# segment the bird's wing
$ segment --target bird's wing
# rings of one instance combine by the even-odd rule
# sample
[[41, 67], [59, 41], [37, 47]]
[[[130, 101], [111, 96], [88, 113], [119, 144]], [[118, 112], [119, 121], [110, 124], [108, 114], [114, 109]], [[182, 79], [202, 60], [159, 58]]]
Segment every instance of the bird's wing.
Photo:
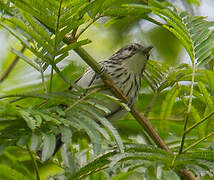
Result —
[[[97, 76], [95, 72], [90, 68], [87, 68], [87, 69], [83, 75], [78, 79], [75, 81], [77, 84], [79, 86], [83, 88], [87, 88], [91, 86], [92, 85], [98, 84], [102, 84], [103, 82], [101, 78], [97, 78]], [[105, 117], [111, 121], [113, 121], [121, 118], [126, 112], [119, 104], [115, 103], [112, 104], [111, 102], [107, 103], [107, 104], [103, 102], [96, 102], [103, 105], [107, 107], [111, 112]], [[107, 94], [112, 95], [112, 93], [108, 91], [105, 90], [102, 92]], [[105, 67], [105, 61], [100, 61], [102, 62], [98, 62], [104, 67]], [[71, 89], [70, 87], [69, 89]]]
[[[75, 81], [76, 84], [81, 87], [84, 88], [90, 87], [93, 84], [99, 84], [103, 83], [101, 79], [99, 78], [95, 78], [97, 77], [96, 73], [91, 69], [93, 68], [88, 67], [90, 68], [87, 68], [84, 74], [79, 78]], [[105, 61], [100, 61], [99, 64], [104, 67], [105, 67]], [[69, 90], [72, 90], [72, 87], [69, 87]]]
[[83, 88], [86, 88], [93, 84], [94, 81], [96, 77], [96, 73], [90, 68], [88, 68], [84, 74], [76, 81], [77, 85], [78, 85]]

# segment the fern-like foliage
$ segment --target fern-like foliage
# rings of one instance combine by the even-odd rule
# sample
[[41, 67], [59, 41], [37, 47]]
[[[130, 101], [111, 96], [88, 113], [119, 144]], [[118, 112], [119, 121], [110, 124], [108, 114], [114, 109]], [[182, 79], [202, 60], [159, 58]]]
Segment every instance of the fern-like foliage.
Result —
[[[175, 162], [175, 157], [171, 154], [159, 149], [152, 146], [135, 144], [125, 144], [125, 153], [121, 153], [114, 149], [108, 152], [101, 155], [84, 166], [78, 171], [71, 176], [68, 177], [68, 179], [82, 179], [103, 169], [110, 175], [108, 178], [122, 178], [126, 177], [124, 174], [129, 174], [134, 171], [140, 172], [142, 178], [150, 178], [155, 179], [159, 177], [166, 178], [165, 173], [170, 171], [171, 173], [169, 177], [175, 176], [177, 180], [179, 177], [172, 171], [178, 171], [182, 168], [186, 168], [195, 171], [195, 174], [205, 173], [206, 174], [211, 175], [213, 171], [214, 160], [211, 151], [201, 152], [188, 153], [184, 155], [177, 157]], [[155, 173], [155, 168], [159, 168], [159, 173]], [[118, 175], [119, 171], [123, 171], [123, 174]], [[102, 178], [107, 178], [104, 174]], [[196, 170], [201, 169], [197, 173]]]
[[[162, 18], [167, 23], [160, 25], [170, 31], [181, 41], [188, 53], [193, 64], [206, 64], [213, 59], [212, 49], [214, 38], [213, 32], [209, 28], [213, 26], [213, 22], [206, 21], [204, 17], [191, 16], [184, 12], [179, 12], [173, 5], [153, 0], [149, 0], [148, 3], [138, 4], [131, 3], [124, 5], [127, 1], [107, 0], [96, 0], [92, 1], [84, 0], [11, 0], [6, 3], [0, 2], [1, 19], [0, 24], [20, 41], [34, 56], [30, 57], [12, 48], [13, 53], [42, 74], [51, 66], [56, 73], [53, 78], [60, 77], [68, 84], [75, 88], [71, 91], [63, 91], [53, 92], [52, 87], [53, 81], [51, 77], [48, 92], [43, 93], [39, 92], [35, 93], [15, 94], [0, 96], [0, 153], [10, 146], [17, 146], [30, 152], [41, 152], [42, 161], [48, 160], [53, 154], [59, 138], [64, 144], [62, 150], [62, 158], [57, 153], [59, 163], [64, 170], [58, 177], [62, 176], [68, 179], [78, 179], [85, 178], [89, 175], [100, 177], [105, 177], [104, 172], [109, 175], [107, 178], [121, 179], [133, 172], [140, 172], [142, 178], [165, 178], [169, 173], [171, 177], [179, 179], [176, 173], [182, 169], [188, 169], [198, 176], [207, 175], [213, 178], [214, 157], [213, 151], [203, 150], [210, 148], [210, 143], [206, 140], [213, 135], [213, 124], [210, 120], [212, 116], [213, 106], [213, 99], [210, 93], [214, 93], [213, 72], [207, 70], [195, 69], [194, 79], [193, 101], [190, 114], [191, 118], [189, 131], [193, 130], [191, 138], [187, 139], [185, 144], [184, 153], [178, 156], [171, 154], [153, 146], [135, 144], [129, 139], [130, 144], [123, 145], [122, 139], [115, 127], [104, 117], [110, 112], [104, 105], [113, 100], [123, 106], [118, 99], [98, 92], [99, 88], [87, 92], [79, 87], [62, 71], [58, 68], [57, 64], [65, 59], [71, 50], [78, 48], [91, 42], [89, 39], [78, 40], [82, 33], [94, 22], [101, 17], [106, 16], [116, 17], [113, 21], [125, 16], [141, 17], [156, 22], [147, 16], [150, 11]], [[144, 74], [144, 81], [156, 94], [160, 95], [159, 111], [151, 111], [160, 121], [160, 132], [166, 133], [167, 126], [166, 119], [176, 115], [184, 117], [188, 103], [186, 99], [190, 96], [189, 89], [189, 83], [193, 79], [192, 67], [186, 64], [173, 68], [154, 61], [150, 61]], [[4, 172], [0, 171], [0, 176], [5, 177], [7, 172], [11, 171], [20, 179], [29, 179], [31, 174], [22, 163], [16, 163], [12, 162], [11, 154], [6, 152], [2, 157], [12, 164], [13, 169], [6, 165], [0, 165]], [[172, 140], [168, 140], [167, 144], [174, 153], [178, 153], [180, 142], [177, 137]], [[65, 38], [68, 34], [73, 38], [71, 42], [65, 44]], [[173, 125], [173, 133], [179, 138], [181, 133], [176, 131]], [[190, 127], [199, 127], [200, 133], [195, 130]], [[157, 175], [156, 170], [161, 171], [161, 175]], [[175, 106], [179, 107], [179, 113], [174, 108]], [[180, 125], [176, 124], [176, 128]], [[202, 124], [205, 126], [197, 126]]]
[[153, 13], [157, 15], [167, 22], [167, 24], [162, 26], [167, 29], [175, 35], [181, 41], [188, 53], [193, 63], [203, 64], [207, 63], [213, 59], [212, 48], [214, 40], [214, 35], [213, 31], [209, 30], [209, 28], [214, 26], [214, 22], [209, 22], [205, 20], [205, 17], [190, 16], [185, 12], [178, 12], [173, 6], [168, 3], [166, 5], [162, 3], [160, 3], [154, 0], [149, 0], [149, 6], [153, 8], [152, 9]]
[[[101, 105], [95, 105], [91, 99], [109, 101], [107, 96], [91, 94], [90, 99], [82, 101], [80, 93], [70, 91], [68, 92], [61, 92], [46, 94], [30, 93], [32, 94], [11, 95], [0, 97], [3, 98], [7, 98], [18, 97], [23, 99], [30, 98], [34, 98], [38, 99], [36, 105], [31, 107], [16, 107], [16, 106], [6, 102], [2, 103], [1, 112], [1, 117], [5, 118], [1, 120], [1, 124], [4, 124], [4, 128], [1, 129], [1, 147], [4, 147], [18, 143], [19, 145], [24, 146], [28, 144], [31, 140], [30, 148], [34, 151], [39, 151], [43, 142], [42, 151], [42, 160], [44, 161], [51, 157], [54, 151], [56, 144], [56, 139], [60, 133], [61, 135], [61, 139], [63, 143], [69, 143], [72, 136], [72, 134], [78, 131], [85, 131], [88, 135], [93, 146], [93, 150], [96, 155], [102, 152], [102, 137], [108, 141], [111, 141], [111, 136], [115, 139], [121, 151], [123, 151], [123, 144], [117, 131], [103, 115], [110, 111]], [[59, 103], [69, 106], [67, 110], [59, 106]], [[40, 101], [41, 105], [38, 104]]]
[[154, 0], [148, 0], [148, 8], [143, 5], [129, 4], [125, 6], [131, 8], [136, 8], [135, 11], [138, 12], [143, 12], [150, 7], [150, 10], [166, 22], [166, 24], [161, 25], [171, 32], [180, 40], [187, 51], [190, 57], [192, 62], [197, 63], [203, 65], [207, 63], [213, 59], [212, 49], [214, 40], [214, 35], [213, 31], [209, 29], [209, 28], [214, 26], [214, 22], [205, 21], [205, 17], [197, 16], [192, 16], [184, 12], [180, 12], [171, 4], [167, 2], [162, 3], [158, 1]]

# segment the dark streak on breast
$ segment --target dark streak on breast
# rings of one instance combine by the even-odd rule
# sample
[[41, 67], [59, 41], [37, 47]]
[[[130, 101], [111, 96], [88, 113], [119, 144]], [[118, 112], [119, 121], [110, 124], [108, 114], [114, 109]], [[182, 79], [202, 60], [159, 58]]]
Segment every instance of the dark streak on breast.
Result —
[[131, 74], [129, 74], [127, 78], [121, 83], [124, 84], [130, 79]]
[[128, 98], [128, 96], [130, 92], [133, 87], [133, 82], [132, 80], [131, 86], [128, 91], [126, 95]]
[[124, 74], [124, 72], [121, 73], [115, 76], [115, 78], [118, 78]]

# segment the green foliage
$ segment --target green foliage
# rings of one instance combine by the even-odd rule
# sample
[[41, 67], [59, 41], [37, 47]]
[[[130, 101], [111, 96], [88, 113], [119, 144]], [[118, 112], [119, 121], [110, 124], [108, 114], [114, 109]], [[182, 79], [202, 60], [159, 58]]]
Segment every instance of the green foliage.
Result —
[[[185, 12], [181, 12], [173, 5], [165, 1], [161, 2], [155, 0], [139, 1], [93, 0], [95, 1], [79, 0], [72, 1], [64, 0], [9, 0], [0, 2], [1, 26], [18, 39], [21, 44], [28, 50], [24, 53], [12, 48], [12, 52], [41, 76], [41, 82], [35, 83], [31, 86], [24, 86], [19, 89], [5, 91], [0, 97], [0, 178], [7, 179], [23, 179], [36, 178], [46, 179], [49, 175], [53, 179], [80, 179], [84, 178], [95, 179], [127, 179], [131, 178], [160, 179], [180, 179], [178, 172], [184, 169], [189, 170], [202, 179], [213, 178], [214, 166], [214, 155], [212, 138], [214, 134], [213, 103], [214, 83], [213, 85], [214, 72], [203, 66], [213, 60], [213, 55], [212, 51], [214, 39], [214, 34], [210, 29], [214, 24], [199, 16], [192, 16]], [[132, 25], [140, 19], [145, 19], [157, 24], [171, 32], [178, 39], [185, 48], [191, 59], [192, 65], [182, 64], [173, 67], [156, 61], [150, 60], [144, 73], [142, 88], [142, 92], [136, 105], [142, 112], [146, 114], [165, 141], [173, 153], [167, 152], [156, 147], [150, 137], [142, 131], [137, 123], [128, 115], [121, 121], [114, 123], [109, 122], [105, 116], [110, 110], [103, 105], [113, 101], [129, 110], [128, 106], [115, 97], [100, 93], [100, 86], [89, 90], [84, 90], [76, 85], [74, 81], [82, 73], [82, 69], [75, 64], [67, 65], [63, 69], [58, 64], [65, 61], [71, 51], [90, 43], [89, 39], [81, 36], [92, 24], [103, 17], [109, 18], [106, 24], [110, 26], [116, 22], [120, 23], [128, 18], [133, 19]], [[165, 20], [165, 25], [149, 17], [150, 12]], [[64, 143], [61, 150], [54, 154], [59, 139]], [[73, 40], [68, 43], [65, 38], [69, 35]], [[181, 138], [187, 135], [188, 136], [181, 146]], [[187, 119], [187, 127], [183, 128], [185, 119]], [[65, 89], [71, 85], [73, 89], [69, 91]], [[121, 26], [128, 27], [127, 22]], [[198, 3], [198, 1], [191, 1], [191, 3]], [[183, 151], [179, 154], [182, 145]]]
[[179, 13], [174, 7], [170, 5], [172, 9], [168, 8], [169, 4], [165, 5], [158, 2], [154, 0], [150, 0], [149, 2], [149, 6], [151, 6], [154, 13], [160, 17], [167, 22], [167, 25], [163, 25], [163, 27], [167, 29], [171, 32], [181, 41], [188, 53], [191, 59], [192, 63], [205, 64], [209, 62], [209, 61], [213, 59], [212, 51], [212, 47], [214, 40], [214, 35], [212, 31], [207, 28], [214, 26], [214, 22], [210, 22], [206, 21], [204, 17], [191, 16], [189, 15], [185, 12]]

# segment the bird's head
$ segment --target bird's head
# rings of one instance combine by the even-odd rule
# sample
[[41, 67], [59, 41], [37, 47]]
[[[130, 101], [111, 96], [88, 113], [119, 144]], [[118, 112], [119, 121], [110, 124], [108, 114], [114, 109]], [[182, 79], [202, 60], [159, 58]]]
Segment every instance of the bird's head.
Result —
[[118, 61], [126, 60], [137, 54], [139, 54], [145, 56], [145, 59], [148, 59], [150, 54], [150, 50], [154, 47], [151, 46], [147, 47], [145, 47], [137, 43], [133, 43], [133, 44], [128, 45], [124, 47], [118, 51], [109, 58], [112, 60], [117, 60], [115, 61], [120, 60]]

